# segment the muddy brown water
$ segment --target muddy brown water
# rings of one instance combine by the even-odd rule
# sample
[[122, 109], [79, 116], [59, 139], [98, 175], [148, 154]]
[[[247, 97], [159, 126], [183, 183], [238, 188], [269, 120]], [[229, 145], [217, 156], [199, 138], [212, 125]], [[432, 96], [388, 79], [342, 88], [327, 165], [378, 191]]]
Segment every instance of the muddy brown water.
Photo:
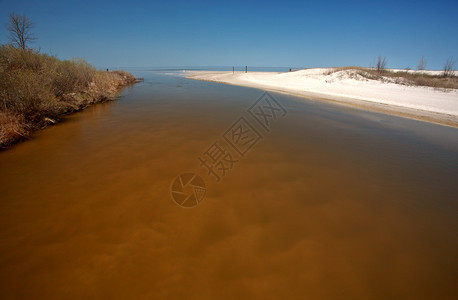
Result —
[[[34, 135], [32, 139], [0, 153], [0, 297], [39, 299], [64, 298], [187, 298], [191, 299], [316, 298], [451, 298], [457, 295], [458, 261], [458, 220], [457, 216], [458, 174], [458, 133], [457, 129], [278, 94], [271, 94], [287, 109], [287, 115], [273, 122], [271, 129], [217, 184], [196, 159], [233, 124], [264, 91], [199, 81], [152, 72], [137, 72], [145, 81], [124, 90], [119, 100], [94, 106]], [[182, 208], [171, 200], [170, 189], [171, 181], [183, 171], [195, 172], [206, 182], [206, 198], [195, 208]]]

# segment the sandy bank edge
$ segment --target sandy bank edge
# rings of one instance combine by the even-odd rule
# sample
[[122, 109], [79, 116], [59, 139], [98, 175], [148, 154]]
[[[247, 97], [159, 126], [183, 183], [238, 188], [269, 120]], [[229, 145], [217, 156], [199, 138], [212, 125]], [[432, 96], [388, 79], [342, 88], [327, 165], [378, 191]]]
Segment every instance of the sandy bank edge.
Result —
[[290, 95], [297, 96], [311, 100], [325, 101], [344, 106], [397, 116], [417, 120], [451, 127], [458, 128], [458, 117], [453, 115], [444, 114], [399, 106], [391, 105], [356, 99], [349, 97], [328, 95], [314, 92], [292, 90], [285, 88], [280, 88], [262, 84], [239, 80], [232, 81], [216, 80], [206, 77], [206, 76], [218, 74], [230, 74], [233, 72], [203, 71], [191, 71], [186, 76], [186, 78], [194, 80], [205, 81], [237, 86], [241, 86], [266, 90]]

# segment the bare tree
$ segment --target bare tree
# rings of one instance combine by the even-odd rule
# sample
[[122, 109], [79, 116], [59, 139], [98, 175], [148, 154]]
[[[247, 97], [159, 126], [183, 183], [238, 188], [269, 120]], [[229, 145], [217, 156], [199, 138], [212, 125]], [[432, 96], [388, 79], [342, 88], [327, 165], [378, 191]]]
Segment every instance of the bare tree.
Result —
[[425, 70], [427, 65], [427, 61], [425, 57], [423, 56], [422, 56], [418, 63], [417, 69], [420, 70]]
[[377, 72], [382, 73], [386, 68], [387, 61], [386, 57], [383, 57], [382, 59], [381, 55], [379, 55], [376, 64], [376, 68]]
[[34, 25], [32, 21], [28, 17], [24, 15], [19, 15], [11, 12], [10, 17], [9, 24], [7, 28], [10, 34], [9, 36], [12, 44], [22, 49], [26, 49], [30, 43], [36, 40], [35, 36], [32, 32]]
[[451, 77], [454, 75], [455, 63], [455, 59], [454, 61], [453, 57], [449, 57], [446, 61], [443, 68], [443, 77]]

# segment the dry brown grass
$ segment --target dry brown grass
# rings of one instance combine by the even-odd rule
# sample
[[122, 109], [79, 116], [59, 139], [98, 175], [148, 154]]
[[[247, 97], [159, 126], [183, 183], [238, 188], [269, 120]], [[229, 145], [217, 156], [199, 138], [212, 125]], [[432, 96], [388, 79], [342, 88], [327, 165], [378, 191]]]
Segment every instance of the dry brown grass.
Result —
[[27, 127], [23, 125], [27, 124], [18, 116], [12, 115], [7, 114], [3, 112], [0, 112], [0, 145], [9, 145], [17, 141], [27, 138], [29, 131]]
[[55, 122], [61, 115], [82, 109], [93, 103], [113, 99], [122, 86], [135, 82], [135, 77], [131, 74], [121, 71], [106, 72], [97, 70], [82, 59], [77, 59], [70, 61], [61, 61], [54, 57], [39, 53], [33, 50], [25, 50], [16, 48], [9, 45], [0, 46], [0, 148], [4, 148], [24, 138], [34, 130]]
[[358, 75], [371, 80], [376, 80], [384, 82], [391, 82], [404, 85], [415, 86], [422, 86], [431, 87], [444, 90], [458, 89], [458, 77], [453, 75], [453, 73], [446, 76], [442, 74], [436, 75], [428, 74], [424, 72], [394, 71], [385, 69], [381, 72], [375, 69], [352, 66], [342, 67], [330, 69], [325, 75], [329, 75], [335, 72], [349, 70], [355, 70]]

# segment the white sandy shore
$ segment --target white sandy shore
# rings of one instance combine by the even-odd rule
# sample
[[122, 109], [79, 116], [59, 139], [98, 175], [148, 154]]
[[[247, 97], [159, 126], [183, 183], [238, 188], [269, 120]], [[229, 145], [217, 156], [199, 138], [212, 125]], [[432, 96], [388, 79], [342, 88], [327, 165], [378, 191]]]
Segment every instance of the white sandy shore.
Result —
[[[365, 108], [434, 122], [458, 127], [458, 89], [445, 91], [428, 87], [411, 86], [398, 84], [391, 82], [383, 82], [376, 80], [369, 80], [359, 75], [353, 70], [338, 71], [330, 74], [330, 69], [320, 69], [316, 68], [283, 73], [275, 72], [237, 72], [233, 74], [229, 72], [203, 71], [195, 71], [186, 73], [188, 78], [251, 87], [292, 94], [315, 99], [328, 100]], [[429, 73], [435, 73], [440, 71], [425, 71]]]

